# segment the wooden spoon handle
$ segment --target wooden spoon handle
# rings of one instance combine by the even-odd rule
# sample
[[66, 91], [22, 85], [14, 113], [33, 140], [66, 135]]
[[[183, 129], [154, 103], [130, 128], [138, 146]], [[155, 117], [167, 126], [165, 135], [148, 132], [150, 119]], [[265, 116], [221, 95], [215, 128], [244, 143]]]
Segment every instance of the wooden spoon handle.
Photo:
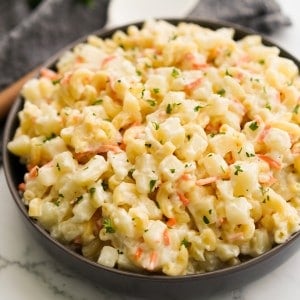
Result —
[[34, 70], [28, 73], [22, 77], [17, 81], [9, 86], [7, 88], [0, 92], [0, 120], [4, 118], [7, 114], [10, 108], [20, 91], [25, 82], [31, 78], [36, 74], [37, 70], [38, 69], [34, 69]]

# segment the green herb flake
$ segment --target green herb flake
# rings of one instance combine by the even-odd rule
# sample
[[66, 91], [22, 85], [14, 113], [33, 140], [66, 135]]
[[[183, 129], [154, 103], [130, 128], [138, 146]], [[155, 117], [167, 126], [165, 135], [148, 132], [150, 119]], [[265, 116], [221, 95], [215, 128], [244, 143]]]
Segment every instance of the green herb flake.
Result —
[[57, 200], [53, 202], [55, 206], [59, 207], [58, 206], [60, 205], [61, 201], [62, 200], [58, 199]]
[[99, 105], [103, 103], [103, 99], [98, 99], [92, 104], [95, 105]]
[[181, 241], [181, 245], [183, 245], [187, 248], [189, 248], [191, 246], [191, 242], [190, 242], [185, 238]]
[[249, 128], [253, 131], [257, 130], [259, 127], [258, 123], [255, 121], [254, 121], [250, 123]]
[[62, 78], [57, 79], [53, 80], [52, 81], [53, 86], [54, 85], [59, 84]]
[[223, 95], [224, 97], [226, 92], [225, 89], [221, 88], [223, 89], [218, 90], [217, 93], [219, 95], [223, 97]]
[[152, 146], [152, 144], [150, 143], [145, 143], [145, 145], [147, 148], [151, 148]]
[[58, 197], [63, 198], [64, 198], [64, 196], [61, 192], [60, 194], [59, 192]]
[[57, 161], [56, 167], [58, 171], [61, 171], [61, 168], [58, 162]]
[[88, 191], [91, 197], [92, 196], [95, 194], [96, 190], [96, 188], [95, 187], [91, 187]]
[[265, 60], [264, 59], [260, 59], [258, 62], [259, 64], [264, 65], [265, 64]]
[[103, 180], [101, 184], [104, 191], [107, 191], [109, 187], [108, 182], [105, 180]]
[[234, 175], [238, 176], [237, 175], [242, 172], [243, 172], [243, 171], [240, 165], [236, 165], [234, 166], [235, 170]]
[[205, 224], [209, 224], [210, 222], [208, 218], [204, 215], [203, 217], [203, 221]]
[[171, 171], [170, 172], [173, 174], [174, 174], [176, 170], [173, 168], [169, 170]]
[[198, 105], [194, 107], [194, 111], [197, 112], [203, 107], [199, 105]]
[[255, 155], [255, 154], [247, 152], [246, 151], [246, 155], [249, 159], [249, 157], [254, 157]]
[[187, 140], [190, 141], [191, 137], [191, 135], [189, 133], [187, 136]]
[[149, 99], [147, 100], [146, 100], [149, 105], [153, 107], [157, 105], [155, 104], [157, 104], [155, 100]]
[[153, 179], [149, 181], [149, 191], [152, 192], [153, 191], [156, 184], [157, 180]]
[[177, 70], [179, 69], [173, 68], [172, 71], [171, 76], [174, 78], [178, 78], [180, 75], [179, 71]]
[[141, 74], [143, 73], [139, 70], [136, 70], [136, 74], [139, 76], [143, 75]]
[[132, 179], [133, 179], [133, 172], [136, 170], [133, 168], [129, 170], [127, 176]]
[[158, 130], [159, 128], [159, 124], [156, 122], [152, 122], [152, 124], [155, 130]]
[[167, 114], [171, 114], [172, 110], [172, 105], [169, 103], [166, 108], [166, 112]]
[[52, 134], [44, 138], [43, 143], [44, 143], [51, 140], [52, 139], [53, 139], [58, 136], [54, 133], [50, 133]]
[[293, 112], [294, 114], [298, 114], [300, 106], [300, 104], [298, 104], [294, 107]]
[[229, 73], [228, 69], [226, 69], [225, 74], [227, 76], [233, 77], [231, 76], [233, 75]]
[[74, 202], [74, 205], [76, 205], [82, 201], [83, 200], [83, 196], [82, 195], [78, 197], [77, 197]]
[[114, 227], [113, 228], [112, 220], [109, 218], [105, 218], [103, 221], [103, 226], [107, 234], [108, 233], [115, 233], [116, 231]]
[[144, 98], [145, 88], [144, 88], [141, 93], [141, 97]]
[[270, 104], [271, 103], [267, 103], [265, 106], [265, 108], [266, 108], [270, 110], [272, 109], [272, 108]]
[[156, 94], [160, 93], [160, 89], [158, 88], [153, 88], [153, 93]]

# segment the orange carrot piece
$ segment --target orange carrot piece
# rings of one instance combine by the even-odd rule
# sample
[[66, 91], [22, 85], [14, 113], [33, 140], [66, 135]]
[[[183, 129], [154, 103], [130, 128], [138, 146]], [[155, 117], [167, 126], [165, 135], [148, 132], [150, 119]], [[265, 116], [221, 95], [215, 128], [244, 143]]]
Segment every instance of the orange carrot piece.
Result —
[[258, 157], [262, 160], [268, 163], [269, 166], [274, 169], [279, 170], [281, 169], [281, 164], [277, 161], [271, 157], [263, 154], [257, 154]]
[[26, 184], [23, 182], [18, 185], [18, 190], [22, 192], [24, 192], [26, 189]]
[[191, 92], [202, 84], [203, 79], [201, 78], [200, 78], [196, 79], [196, 80], [189, 83], [184, 86], [185, 91], [187, 92]]
[[102, 68], [104, 68], [108, 63], [114, 59], [115, 59], [115, 56], [113, 55], [109, 56], [108, 56], [102, 60], [101, 67]]
[[46, 68], [42, 68], [40, 71], [40, 75], [43, 77], [47, 78], [51, 80], [55, 80], [59, 78], [58, 77], [59, 75], [54, 71], [50, 69]]
[[217, 181], [218, 177], [216, 176], [210, 176], [212, 177], [202, 178], [197, 180], [196, 183], [197, 185], [201, 186], [209, 184]]
[[170, 244], [170, 239], [169, 230], [166, 228], [163, 233], [163, 242], [165, 246], [169, 246]]
[[29, 172], [29, 178], [34, 178], [38, 176], [38, 168], [39, 170], [38, 166], [35, 166], [31, 168]]
[[134, 254], [135, 260], [141, 259], [140, 258], [143, 252], [142, 248], [138, 247], [136, 250], [135, 255]]
[[156, 251], [152, 251], [150, 255], [149, 269], [152, 270], [154, 269], [157, 263], [158, 257], [158, 253]]
[[183, 204], [185, 206], [189, 205], [189, 201], [190, 202], [188, 198], [186, 197], [185, 196], [183, 193], [179, 192], [177, 192], [177, 194], [180, 200]]
[[172, 227], [176, 225], [177, 222], [175, 218], [169, 218], [166, 223], [166, 224], [168, 227]]

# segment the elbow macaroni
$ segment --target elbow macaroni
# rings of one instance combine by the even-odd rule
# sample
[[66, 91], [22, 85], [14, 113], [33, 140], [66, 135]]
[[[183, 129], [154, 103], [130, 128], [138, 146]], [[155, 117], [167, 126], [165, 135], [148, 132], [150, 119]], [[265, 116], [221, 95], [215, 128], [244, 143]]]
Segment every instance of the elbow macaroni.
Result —
[[300, 229], [300, 128], [300, 83], [298, 67], [290, 60], [280, 57], [278, 48], [264, 46], [259, 36], [249, 36], [235, 42], [233, 29], [222, 28], [215, 31], [192, 24], [182, 23], [175, 26], [163, 21], [147, 21], [141, 29], [131, 26], [127, 32], [116, 32], [109, 40], [92, 36], [63, 55], [58, 61], [56, 71], [42, 69], [40, 77], [29, 81], [23, 88], [24, 108], [19, 114], [20, 124], [8, 148], [29, 168], [20, 187], [30, 217], [34, 218], [56, 239], [69, 246], [76, 245], [83, 255], [106, 266], [141, 272], [159, 272], [172, 276], [209, 271], [240, 263], [240, 255], [257, 256], [269, 250], [274, 244], [283, 243]]

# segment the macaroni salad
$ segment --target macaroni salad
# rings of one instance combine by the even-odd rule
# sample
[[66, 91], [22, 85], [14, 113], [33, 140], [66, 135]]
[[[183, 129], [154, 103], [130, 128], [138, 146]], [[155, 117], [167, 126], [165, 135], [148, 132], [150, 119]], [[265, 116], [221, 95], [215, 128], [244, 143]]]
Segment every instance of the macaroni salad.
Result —
[[34, 218], [54, 238], [88, 258], [106, 266], [138, 272], [154, 272], [172, 276], [206, 272], [238, 264], [247, 259], [257, 256], [286, 241], [300, 228], [300, 81], [297, 67], [293, 61], [279, 56], [279, 48], [263, 45], [260, 36], [252, 35], [237, 41], [233, 38], [234, 30], [229, 28], [213, 30], [190, 23], [181, 23], [176, 26], [164, 21], [148, 20], [141, 29], [131, 25], [126, 32], [116, 31], [111, 38], [103, 39], [94, 35], [62, 55], [53, 69], [42, 68], [39, 77], [28, 81], [23, 88], [24, 107], [19, 113], [20, 124], [7, 148], [27, 165], [27, 171], [19, 188], [30, 217]]

